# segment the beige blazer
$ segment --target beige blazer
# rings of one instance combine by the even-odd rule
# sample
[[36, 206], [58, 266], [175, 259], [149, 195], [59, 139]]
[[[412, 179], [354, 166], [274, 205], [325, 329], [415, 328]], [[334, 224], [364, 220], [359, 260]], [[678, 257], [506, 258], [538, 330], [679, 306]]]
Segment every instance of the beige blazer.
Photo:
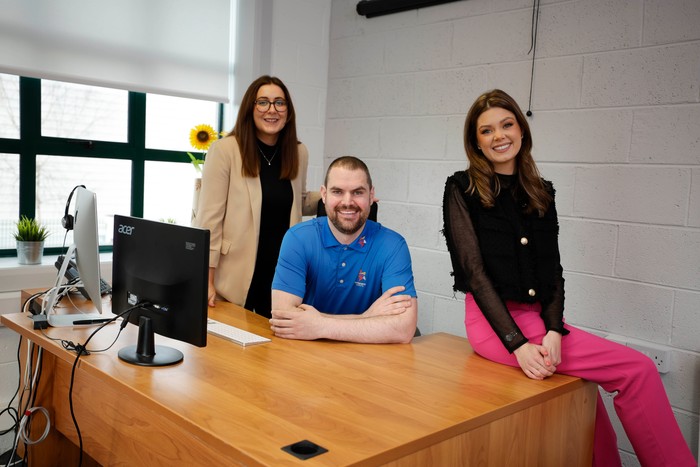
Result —
[[[214, 283], [218, 295], [228, 301], [243, 306], [245, 302], [254, 271], [259, 238], [262, 196], [262, 191], [259, 178], [243, 177], [241, 172], [242, 160], [238, 143], [234, 136], [229, 136], [214, 142], [208, 152], [204, 166], [195, 226], [210, 230], [210, 267], [216, 268]], [[293, 200], [289, 221], [290, 227], [302, 221], [302, 215], [315, 215], [317, 203], [321, 196], [318, 192], [306, 193], [306, 182], [308, 163], [308, 150], [301, 142], [298, 147], [300, 160], [298, 175], [291, 182], [293, 193]]]

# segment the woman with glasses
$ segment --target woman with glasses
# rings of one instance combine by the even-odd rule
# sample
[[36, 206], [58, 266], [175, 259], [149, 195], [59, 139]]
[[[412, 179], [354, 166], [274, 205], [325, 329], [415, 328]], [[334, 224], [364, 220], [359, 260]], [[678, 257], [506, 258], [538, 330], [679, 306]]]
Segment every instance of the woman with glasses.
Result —
[[[677, 424], [660, 377], [652, 360], [632, 349], [575, 328], [564, 322], [564, 281], [558, 246], [558, 220], [554, 200], [555, 192], [551, 183], [541, 178], [531, 153], [533, 143], [528, 123], [516, 102], [502, 90], [493, 90], [478, 97], [467, 114], [464, 130], [464, 141], [469, 167], [449, 177], [446, 184], [443, 204], [444, 232], [454, 271], [454, 289], [465, 293], [465, 324], [470, 344], [478, 354], [493, 361], [520, 368], [527, 377], [541, 381], [556, 372], [580, 377], [597, 383], [608, 392], [617, 392], [614, 401], [616, 411], [640, 461], [643, 466], [692, 466], [696, 464]], [[593, 465], [605, 467], [622, 465], [615, 434], [600, 396], [598, 396], [594, 438]]]
[[306, 193], [306, 183], [308, 152], [305, 146], [297, 140], [294, 106], [286, 86], [277, 77], [261, 76], [250, 85], [242, 99], [235, 126], [228, 136], [214, 142], [208, 152], [204, 166], [198, 210], [195, 226], [210, 230], [209, 306], [214, 306], [217, 297], [237, 304], [269, 318], [271, 314], [271, 285], [282, 239], [288, 228], [301, 221], [303, 215], [315, 214], [319, 196], [318, 192]]

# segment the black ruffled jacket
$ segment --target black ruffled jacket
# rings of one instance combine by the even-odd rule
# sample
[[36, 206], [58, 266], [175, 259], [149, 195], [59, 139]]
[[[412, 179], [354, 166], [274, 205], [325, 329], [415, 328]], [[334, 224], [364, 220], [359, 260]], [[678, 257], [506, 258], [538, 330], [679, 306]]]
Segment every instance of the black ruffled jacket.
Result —
[[[523, 210], [524, 204], [518, 202], [515, 176], [498, 175], [501, 189], [493, 208], [483, 207], [477, 194], [467, 195], [466, 190], [469, 185], [469, 175], [463, 170], [447, 178], [443, 202], [444, 233], [453, 266], [454, 290], [472, 293], [477, 304], [506, 348], [511, 353], [527, 341], [508, 311], [504, 301], [509, 300], [531, 303], [539, 301], [542, 306], [541, 316], [547, 330], [554, 330], [564, 335], [568, 334], [563, 323], [564, 297], [564, 282], [558, 247], [558, 223], [555, 205], [553, 200], [543, 218], [536, 213], [526, 214]], [[554, 199], [554, 188], [550, 182], [544, 181], [547, 189]]]

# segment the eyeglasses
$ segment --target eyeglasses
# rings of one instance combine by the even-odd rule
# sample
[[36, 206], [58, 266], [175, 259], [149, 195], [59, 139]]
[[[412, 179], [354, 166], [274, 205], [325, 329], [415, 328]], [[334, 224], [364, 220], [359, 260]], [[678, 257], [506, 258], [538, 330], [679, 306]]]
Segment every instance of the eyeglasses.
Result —
[[255, 104], [258, 111], [263, 112], [267, 112], [271, 104], [275, 106], [273, 107], [279, 112], [283, 112], [287, 110], [287, 103], [285, 100], [279, 99], [272, 101], [272, 102], [266, 99], [260, 99], [255, 101]]

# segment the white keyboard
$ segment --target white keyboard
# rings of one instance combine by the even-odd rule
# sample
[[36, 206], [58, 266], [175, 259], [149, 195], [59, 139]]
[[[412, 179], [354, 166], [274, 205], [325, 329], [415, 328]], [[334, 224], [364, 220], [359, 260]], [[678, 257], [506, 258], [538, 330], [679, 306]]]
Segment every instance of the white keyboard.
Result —
[[270, 339], [238, 328], [209, 318], [207, 328], [208, 333], [230, 341], [242, 346], [246, 346], [263, 343], [270, 342]]

